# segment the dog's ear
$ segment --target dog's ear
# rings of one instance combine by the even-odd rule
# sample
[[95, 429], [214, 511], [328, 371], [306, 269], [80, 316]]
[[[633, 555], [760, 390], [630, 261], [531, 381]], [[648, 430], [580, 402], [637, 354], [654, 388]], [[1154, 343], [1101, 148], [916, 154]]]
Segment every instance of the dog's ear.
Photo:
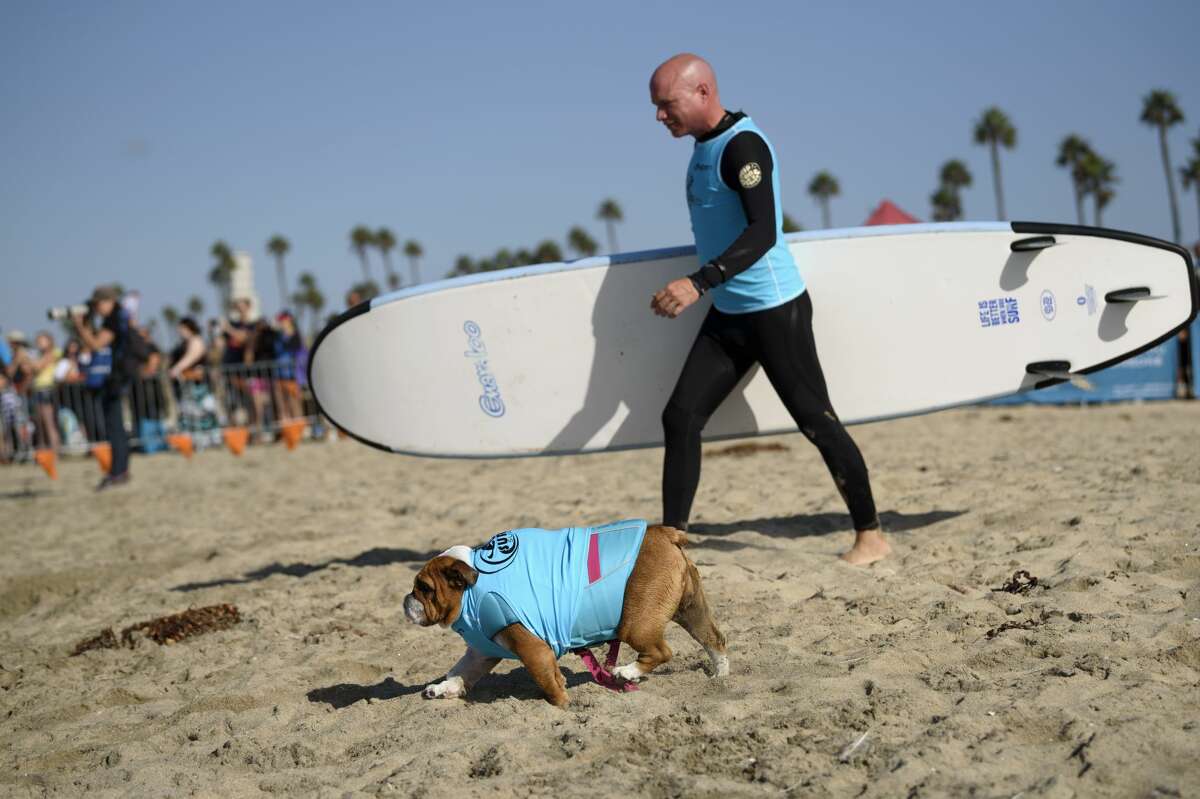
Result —
[[446, 567], [443, 574], [449, 586], [457, 590], [464, 590], [476, 583], [479, 573], [465, 562], [455, 560]]

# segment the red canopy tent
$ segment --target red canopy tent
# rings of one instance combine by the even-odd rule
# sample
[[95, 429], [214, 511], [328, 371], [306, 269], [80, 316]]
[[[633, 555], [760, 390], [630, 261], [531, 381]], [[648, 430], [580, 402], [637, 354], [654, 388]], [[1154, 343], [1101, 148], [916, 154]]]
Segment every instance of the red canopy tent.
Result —
[[868, 226], [918, 223], [920, 220], [904, 211], [889, 200], [884, 199], [871, 214], [864, 224]]

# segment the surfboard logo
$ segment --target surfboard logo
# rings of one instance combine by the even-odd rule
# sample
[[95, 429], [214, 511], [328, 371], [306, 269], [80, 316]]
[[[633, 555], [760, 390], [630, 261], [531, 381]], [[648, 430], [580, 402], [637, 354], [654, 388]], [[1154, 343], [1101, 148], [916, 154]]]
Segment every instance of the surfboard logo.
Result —
[[1047, 289], [1042, 292], [1040, 296], [1041, 312], [1044, 318], [1048, 321], [1052, 321], [1056, 317], [1057, 309], [1056, 300], [1053, 292]]
[[1086, 307], [1089, 316], [1094, 315], [1097, 309], [1096, 296], [1095, 290], [1093, 286], [1085, 283], [1085, 289], [1084, 294], [1080, 295], [1076, 298], [1076, 304], [1081, 307]]
[[482, 338], [482, 332], [477, 323], [467, 320], [463, 325], [463, 329], [467, 336], [468, 349], [463, 355], [473, 361], [475, 373], [482, 390], [478, 403], [484, 413], [494, 418], [502, 417], [507, 412], [497, 381], [490, 369], [487, 350]]
[[476, 547], [475, 567], [480, 573], [491, 574], [500, 571], [509, 565], [516, 554], [519, 546], [519, 539], [513, 531], [505, 531], [495, 535], [486, 543]]
[[1000, 298], [978, 301], [977, 306], [981, 327], [989, 328], [1020, 323], [1020, 314], [1018, 300], [1013, 297], [1002, 297]]

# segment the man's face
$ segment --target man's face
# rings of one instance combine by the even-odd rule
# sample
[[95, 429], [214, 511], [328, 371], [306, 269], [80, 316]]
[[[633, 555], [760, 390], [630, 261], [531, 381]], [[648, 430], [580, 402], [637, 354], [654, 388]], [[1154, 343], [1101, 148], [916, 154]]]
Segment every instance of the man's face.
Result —
[[663, 124], [675, 138], [703, 133], [705, 112], [707, 108], [708, 93], [705, 85], [693, 86], [682, 80], [671, 80], [657, 77], [651, 82], [651, 100], [656, 108], [656, 120]]
[[102, 317], [106, 317], [110, 315], [115, 307], [116, 303], [115, 300], [109, 299], [101, 299], [96, 301], [95, 308], [98, 315]]

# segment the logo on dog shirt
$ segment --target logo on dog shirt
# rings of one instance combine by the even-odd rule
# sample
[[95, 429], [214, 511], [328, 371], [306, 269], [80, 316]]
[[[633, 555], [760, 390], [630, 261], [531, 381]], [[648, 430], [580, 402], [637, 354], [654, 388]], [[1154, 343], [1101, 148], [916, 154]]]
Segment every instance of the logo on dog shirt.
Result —
[[478, 554], [476, 560], [476, 567], [478, 571], [488, 574], [499, 572], [509, 565], [517, 552], [519, 541], [518, 537], [511, 531], [505, 531], [495, 535], [486, 543], [474, 548]]

